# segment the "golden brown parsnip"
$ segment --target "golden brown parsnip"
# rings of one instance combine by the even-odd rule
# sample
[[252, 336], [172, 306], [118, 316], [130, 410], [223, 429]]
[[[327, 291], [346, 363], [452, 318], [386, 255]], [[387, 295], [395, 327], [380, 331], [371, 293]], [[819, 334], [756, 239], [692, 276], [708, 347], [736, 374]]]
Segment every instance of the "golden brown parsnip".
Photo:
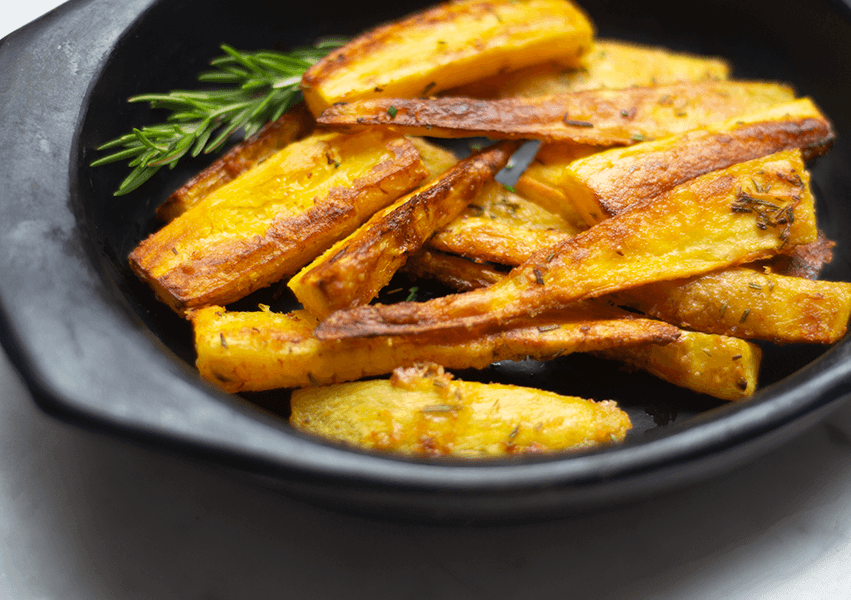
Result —
[[660, 282], [621, 292], [615, 296], [618, 302], [640, 310], [644, 313], [689, 329], [750, 339], [763, 339], [781, 343], [812, 343], [833, 344], [845, 335], [851, 310], [851, 283], [819, 281], [762, 272], [747, 268], [734, 268], [689, 279]]
[[575, 160], [562, 170], [556, 165], [549, 169], [559, 173], [558, 185], [589, 225], [619, 213], [631, 204], [641, 199], [655, 196], [697, 176], [741, 162], [793, 148], [801, 148], [806, 159], [821, 154], [829, 148], [835, 137], [831, 124], [809, 98], [804, 98], [674, 136], [625, 148], [616, 148]]
[[415, 368], [398, 370], [390, 380], [371, 381], [297, 390], [292, 394], [290, 423], [299, 430], [362, 448], [413, 455], [476, 458], [532, 453], [536, 454], [603, 446], [623, 441], [631, 425], [628, 415], [612, 401], [596, 402], [537, 389], [503, 384], [489, 384], [456, 380], [438, 367], [425, 365]]
[[520, 264], [537, 249], [553, 246], [580, 231], [561, 218], [526, 200], [522, 196], [510, 191], [497, 181], [487, 184], [462, 214], [437, 232], [427, 243], [430, 248], [479, 260], [508, 265]]
[[517, 98], [490, 100], [452, 97], [421, 99], [387, 98], [364, 100], [338, 104], [328, 108], [317, 119], [318, 123], [346, 131], [357, 131], [368, 128], [385, 128], [405, 134], [448, 138], [484, 136], [494, 139], [529, 139], [601, 146], [621, 146], [671, 135], [759, 110], [794, 99], [794, 92], [784, 84], [762, 82], [714, 81], [697, 83], [609, 90], [586, 91], [538, 98]]
[[459, 256], [425, 248], [409, 258], [405, 265], [405, 272], [417, 278], [430, 279], [435, 280], [456, 291], [469, 291], [491, 285], [499, 281], [505, 277], [507, 271], [498, 269], [493, 265], [475, 262]]
[[419, 152], [424, 165], [428, 171], [429, 175], [420, 185], [424, 185], [433, 181], [456, 164], [459, 160], [452, 152], [442, 147], [416, 136], [412, 136], [407, 139], [416, 147]]
[[[661, 344], [644, 344], [615, 346], [593, 354], [625, 363], [634, 368], [643, 370], [663, 380], [678, 386], [725, 400], [741, 400], [753, 395], [757, 386], [761, 352], [755, 344], [733, 337], [680, 330], [680, 336], [672, 342]], [[487, 265], [474, 263], [456, 256], [422, 252], [407, 263], [411, 271], [421, 277], [436, 279], [457, 290], [466, 291], [489, 286], [505, 277], [505, 273], [498, 271]], [[605, 297], [599, 301], [612, 299]]]
[[238, 144], [178, 189], [157, 208], [156, 216], [167, 223], [201, 201], [205, 197], [231, 181], [241, 174], [260, 163], [289, 144], [310, 134], [314, 128], [315, 120], [302, 102], [290, 109], [275, 121], [269, 122], [250, 138]]
[[682, 331], [678, 340], [666, 345], [651, 344], [609, 349], [595, 353], [602, 357], [612, 359], [646, 371], [664, 380], [681, 387], [730, 401], [744, 400], [752, 396], [756, 389], [762, 353], [758, 346], [750, 342], [734, 337], [686, 331]]
[[590, 303], [580, 303], [571, 310], [527, 320], [515, 329], [458, 342], [445, 338], [425, 341], [421, 338], [381, 337], [323, 341], [317, 340], [312, 333], [319, 321], [304, 309], [284, 314], [265, 311], [249, 312], [227, 312], [223, 307], [206, 307], [191, 314], [197, 355], [196, 364], [203, 378], [232, 392], [308, 386], [348, 381], [388, 373], [398, 366], [410, 366], [419, 362], [435, 362], [454, 369], [482, 368], [498, 360], [523, 360], [528, 357], [544, 360], [565, 354], [652, 342], [665, 343], [675, 340], [680, 333], [678, 328], [656, 320], [637, 318], [622, 310]]
[[827, 238], [824, 232], [820, 230], [816, 241], [809, 244], [794, 246], [791, 250], [766, 261], [758, 263], [760, 267], [772, 272], [793, 277], [801, 277], [813, 280], [817, 279], [823, 267], [832, 261], [835, 242]]
[[450, 222], [478, 195], [480, 189], [502, 169], [519, 146], [519, 142], [501, 142], [478, 152], [459, 162], [430, 183], [415, 190], [374, 215], [353, 233], [340, 240], [291, 278], [288, 285], [306, 310], [321, 318], [336, 310], [362, 305], [372, 300], [404, 263], [409, 255], [419, 250], [433, 233]]
[[302, 90], [308, 106], [316, 116], [334, 103], [372, 97], [414, 97], [428, 95], [504, 71], [517, 69], [544, 61], [554, 60], [569, 66], [577, 66], [581, 57], [592, 48], [593, 26], [577, 6], [567, 0], [462, 0], [443, 3], [399, 21], [375, 28], [356, 38], [307, 70], [302, 81]]
[[531, 97], [547, 96], [579, 91], [603, 89], [621, 89], [636, 86], [664, 85], [698, 81], [727, 79], [730, 72], [730, 65], [723, 59], [670, 51], [666, 49], [614, 40], [596, 40], [592, 51], [582, 57], [580, 68], [569, 68], [552, 61], [543, 61], [539, 64], [515, 71], [504, 73], [447, 91], [445, 95], [486, 98]]
[[550, 144], [541, 144], [534, 159], [518, 179], [514, 187], [519, 194], [550, 212], [558, 215], [578, 230], [585, 230], [588, 226], [584, 218], [565, 194], [561, 183], [566, 169], [574, 161], [596, 153], [606, 149], [601, 147], [568, 143], [554, 143]]
[[812, 196], [808, 184], [809, 178], [798, 151], [789, 151], [740, 164], [699, 177], [658, 197], [642, 201], [551, 249], [537, 253], [512, 271], [506, 279], [488, 288], [417, 303], [366, 306], [334, 313], [319, 325], [315, 334], [322, 339], [378, 335], [392, 335], [456, 331], [468, 335], [508, 325], [515, 318], [566, 305], [581, 298], [595, 297], [649, 283], [692, 276], [775, 254], [788, 245], [813, 242], [817, 237]]
[[337, 133], [321, 133], [291, 144], [266, 160], [208, 196], [194, 207], [143, 241], [129, 256], [130, 265], [139, 277], [151, 285], [160, 299], [179, 313], [208, 304], [227, 304], [295, 272], [342, 237], [347, 235], [374, 213], [411, 189], [427, 175], [418, 151], [407, 139], [380, 132], [366, 132], [353, 136]]

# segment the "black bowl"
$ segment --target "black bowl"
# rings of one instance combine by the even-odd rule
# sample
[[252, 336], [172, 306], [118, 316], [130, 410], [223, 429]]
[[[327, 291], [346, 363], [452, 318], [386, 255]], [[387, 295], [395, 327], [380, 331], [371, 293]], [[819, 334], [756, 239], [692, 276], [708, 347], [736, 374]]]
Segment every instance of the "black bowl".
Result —
[[[0, 49], [3, 106], [0, 127], [0, 298], [2, 343], [42, 408], [70, 421], [234, 466], [256, 474], [287, 491], [339, 508], [408, 518], [480, 520], [537, 516], [634, 500], [708, 477], [769, 449], [815, 423], [847, 397], [851, 383], [848, 340], [830, 349], [807, 346], [766, 346], [761, 391], [749, 402], [726, 405], [637, 374], [621, 374], [613, 364], [583, 356], [564, 357], [549, 363], [508, 363], [462, 376], [533, 384], [564, 393], [619, 400], [636, 423], [626, 443], [616, 448], [546, 457], [470, 462], [407, 459], [347, 449], [297, 433], [286, 423], [287, 392], [238, 396], [225, 394], [201, 381], [194, 370], [190, 327], [164, 307], [130, 272], [124, 257], [156, 224], [152, 211], [171, 191], [211, 159], [186, 161], [173, 171], [163, 170], [140, 191], [116, 199], [111, 194], [127, 171], [123, 164], [91, 169], [97, 145], [162, 115], [125, 99], [135, 94], [190, 86], [222, 42], [244, 49], [293, 47], [330, 34], [350, 35], [378, 22], [403, 15], [419, 5], [383, 1], [334, 6], [255, 1], [239, 5], [212, 0], [95, 0], [72, 2], [4, 40]], [[851, 9], [839, 2], [790, 0], [732, 3], [721, 0], [686, 7], [674, 2], [587, 0], [583, 5], [603, 36], [663, 45], [672, 49], [724, 56], [733, 62], [737, 77], [788, 81], [815, 100], [834, 121], [839, 142], [812, 168], [821, 226], [838, 243], [835, 260], [824, 272], [825, 279], [851, 280], [851, 249], [843, 224], [849, 222], [851, 187], [851, 113], [847, 106], [851, 68]]]

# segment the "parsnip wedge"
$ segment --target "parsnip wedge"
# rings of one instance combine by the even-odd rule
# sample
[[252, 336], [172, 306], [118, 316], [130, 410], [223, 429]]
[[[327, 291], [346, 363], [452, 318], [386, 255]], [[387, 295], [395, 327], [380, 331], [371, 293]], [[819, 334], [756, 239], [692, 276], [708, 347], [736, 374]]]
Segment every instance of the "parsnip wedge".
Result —
[[579, 231], [588, 227], [585, 219], [565, 193], [562, 186], [565, 171], [573, 161], [580, 159], [605, 150], [603, 147], [565, 143], [541, 144], [534, 159], [517, 180], [514, 189], [524, 197], [550, 212], [558, 215]]
[[422, 366], [397, 371], [390, 380], [362, 382], [298, 390], [292, 396], [290, 422], [295, 428], [336, 441], [367, 449], [426, 456], [489, 457], [530, 453], [536, 454], [609, 445], [623, 440], [631, 426], [630, 418], [612, 401], [593, 401], [520, 386], [466, 382], [454, 379], [436, 366]]
[[678, 133], [770, 107], [794, 99], [793, 90], [783, 84], [760, 82], [718, 81], [616, 90], [587, 91], [539, 98], [518, 98], [491, 100], [451, 97], [423, 99], [385, 98], [340, 103], [326, 109], [317, 119], [318, 123], [346, 131], [357, 131], [367, 128], [385, 128], [405, 134], [446, 138], [485, 136], [494, 139], [534, 139], [549, 142], [567, 142], [600, 146], [623, 146]]
[[592, 51], [583, 57], [579, 68], [570, 68], [552, 61], [546, 62], [522, 69], [497, 75], [448, 91], [446, 95], [482, 98], [538, 97], [588, 90], [610, 89], [727, 79], [730, 73], [730, 65], [723, 59], [670, 51], [666, 49], [614, 40], [596, 40]]
[[781, 343], [812, 343], [833, 344], [845, 335], [851, 311], [851, 283], [819, 281], [762, 272], [747, 268], [733, 268], [688, 279], [660, 282], [621, 292], [614, 297], [619, 303], [638, 309], [644, 313], [689, 329], [750, 339], [763, 339]]
[[479, 190], [503, 168], [519, 146], [519, 142], [501, 142], [478, 152], [459, 162], [427, 185], [419, 188], [378, 212], [354, 232], [339, 241], [290, 279], [288, 285], [305, 308], [321, 319], [336, 310], [357, 306], [371, 301], [405, 262], [408, 255], [419, 250], [429, 237], [456, 217], [478, 194]]
[[675, 340], [680, 333], [678, 328], [656, 320], [640, 318], [615, 308], [589, 303], [581, 303], [567, 311], [527, 320], [515, 329], [458, 343], [445, 339], [425, 342], [420, 338], [391, 337], [321, 341], [311, 334], [319, 321], [305, 310], [288, 313], [252, 312], [227, 312], [223, 307], [206, 307], [191, 314], [197, 354], [196, 364], [203, 378], [231, 392], [312, 386], [347, 381], [389, 373], [398, 366], [410, 366], [419, 362], [435, 362], [454, 369], [482, 368], [498, 360], [522, 360], [528, 357], [544, 360], [573, 352], [587, 352], [611, 347], [645, 343], [665, 343]]
[[513, 265], [519, 264], [537, 249], [552, 246], [581, 231], [558, 216], [525, 199], [496, 182], [487, 184], [464, 212], [436, 233], [427, 243], [430, 248], [475, 259]]
[[806, 159], [825, 153], [835, 138], [832, 125], [810, 99], [804, 98], [674, 136], [625, 148], [615, 148], [576, 160], [566, 167], [559, 182], [561, 189], [589, 225], [616, 214], [636, 201], [662, 193], [685, 181], [714, 170], [788, 149], [801, 148]]
[[314, 118], [303, 103], [292, 108], [275, 121], [269, 122], [250, 138], [238, 144], [178, 189], [158, 207], [156, 213], [158, 218], [166, 222], [171, 221], [209, 195], [251, 168], [262, 162], [289, 144], [310, 134], [315, 126]]
[[[686, 279], [654, 283], [613, 294], [617, 303], [679, 326], [700, 331], [784, 343], [802, 342], [832, 344], [844, 336], [851, 309], [851, 284], [820, 281], [785, 275], [784, 270], [798, 274], [804, 264], [803, 275], [809, 275], [820, 268], [826, 248], [828, 253], [830, 245], [819, 232], [819, 242], [793, 247], [791, 255], [783, 255], [741, 267], [732, 267]], [[495, 253], [493, 240], [486, 236], [457, 236], [465, 242], [456, 244], [463, 252], [454, 252], [474, 261], [489, 261], [512, 266], [521, 264], [534, 253], [534, 243], [544, 241], [553, 246], [573, 236], [564, 232], [550, 231], [551, 239], [541, 238], [538, 231], [516, 226], [510, 229], [514, 235], [514, 243]], [[461, 277], [455, 270], [465, 273], [473, 280], [494, 283], [503, 277], [491, 268], [478, 270], [468, 261], [444, 255], [424, 257], [421, 263], [414, 263], [412, 270], [439, 280], [456, 289], [467, 291], [473, 288], [468, 284], [455, 285]], [[500, 227], [500, 220], [486, 219], [485, 224], [496, 223], [495, 231], [509, 230], [508, 226]], [[440, 266], [429, 266], [439, 259]], [[496, 253], [503, 260], [494, 260]]]
[[582, 298], [594, 297], [653, 282], [692, 276], [774, 254], [788, 245], [808, 243], [817, 239], [812, 195], [799, 150], [785, 152], [740, 164], [699, 177], [658, 197], [638, 202], [623, 212], [552, 248], [538, 253], [512, 271], [506, 279], [488, 288], [417, 303], [366, 306], [334, 313], [319, 325], [315, 333], [321, 339], [456, 331], [469, 335], [508, 325], [514, 318], [564, 306]]
[[610, 349], [594, 353], [602, 357], [612, 359], [648, 372], [664, 380], [681, 387], [729, 401], [740, 401], [748, 398], [755, 393], [762, 353], [760, 347], [745, 340], [734, 337], [687, 331], [682, 331], [677, 341], [664, 345], [652, 344]]
[[373, 29], [336, 50], [307, 70], [302, 80], [302, 89], [307, 105], [315, 115], [337, 102], [374, 97], [415, 97], [434, 93], [503, 71], [517, 69], [544, 61], [554, 60], [569, 66], [577, 66], [579, 60], [592, 46], [593, 26], [581, 10], [567, 0], [463, 0], [443, 3], [402, 20]]
[[140, 278], [150, 284], [159, 298], [179, 313], [208, 304], [226, 304], [295, 272], [342, 237], [347, 235], [375, 212], [410, 190], [428, 174], [415, 147], [404, 138], [379, 132], [366, 132], [353, 136], [337, 133], [321, 133], [291, 144], [220, 189], [143, 241], [129, 256], [130, 265]]
[[[633, 368], [643, 370], [665, 381], [690, 390], [725, 400], [736, 401], [748, 398], [756, 391], [761, 355], [759, 347], [747, 341], [735, 337], [681, 330], [680, 335], [675, 341], [663, 344], [645, 344], [616, 346], [593, 354], [626, 364]], [[411, 259], [406, 267], [418, 276], [437, 280], [454, 289], [465, 291], [486, 287], [503, 279], [505, 274], [487, 265], [474, 263], [459, 257], [431, 252], [422, 252]]]
[[405, 265], [405, 272], [417, 278], [432, 279], [456, 291], [468, 291], [489, 286], [503, 279], [507, 271], [502, 271], [489, 264], [475, 262], [459, 256], [425, 248], [409, 258]]

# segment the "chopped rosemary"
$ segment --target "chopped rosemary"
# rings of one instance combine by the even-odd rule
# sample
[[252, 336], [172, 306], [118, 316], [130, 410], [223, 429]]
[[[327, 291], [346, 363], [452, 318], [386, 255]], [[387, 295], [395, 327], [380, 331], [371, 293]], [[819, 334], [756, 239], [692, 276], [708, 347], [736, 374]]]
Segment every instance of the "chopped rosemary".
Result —
[[409, 293], [405, 301], [408, 302], [415, 300], [417, 293], [419, 289], [417, 286], [412, 286], [414, 287], [409, 288]]
[[127, 160], [132, 171], [121, 183], [114, 195], [124, 195], [138, 188], [164, 166], [174, 168], [179, 160], [186, 155], [195, 156], [220, 150], [231, 136], [240, 133], [244, 138], [253, 135], [267, 122], [276, 120], [289, 108], [301, 100], [300, 82], [304, 71], [323, 57], [332, 49], [342, 45], [343, 39], [321, 41], [312, 47], [298, 48], [288, 53], [269, 51], [243, 52], [226, 45], [220, 46], [225, 54], [212, 60], [213, 71], [200, 74], [198, 80], [219, 87], [203, 90], [179, 90], [166, 93], [144, 94], [130, 98], [128, 102], [149, 102], [152, 108], [163, 108], [172, 111], [162, 124], [143, 126], [98, 147], [98, 151], [111, 150], [115, 152], [92, 162], [91, 167]]
[[748, 317], [751, 311], [751, 309], [746, 309], [743, 313], [739, 321], [739, 323], [744, 323]]
[[457, 405], [441, 404], [435, 405], [429, 405], [424, 407], [420, 409], [420, 412], [425, 413], [448, 413], [456, 411], [461, 409], [461, 407]]

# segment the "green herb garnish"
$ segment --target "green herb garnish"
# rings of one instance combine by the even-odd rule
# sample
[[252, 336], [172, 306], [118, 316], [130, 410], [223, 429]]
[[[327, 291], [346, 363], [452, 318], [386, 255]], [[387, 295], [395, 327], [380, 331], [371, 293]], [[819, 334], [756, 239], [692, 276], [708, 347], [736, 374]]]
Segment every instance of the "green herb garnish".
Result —
[[287, 53], [270, 51], [242, 52], [225, 45], [220, 46], [226, 55], [213, 59], [210, 64], [215, 70], [199, 74], [198, 81], [220, 86], [209, 90], [181, 90], [163, 94], [146, 94], [130, 98], [128, 102], [149, 102], [152, 108], [166, 108], [172, 112], [162, 124], [144, 126], [100, 146], [99, 151], [118, 150], [93, 162], [93, 167], [127, 159], [133, 169], [114, 195], [124, 195], [138, 188], [164, 166], [173, 168], [184, 155], [196, 156], [221, 149], [230, 136], [240, 131], [245, 138], [257, 132], [266, 122], [276, 120], [289, 108], [301, 100], [300, 82], [304, 71], [322, 58], [332, 49], [341, 46], [344, 41], [335, 39], [319, 42], [315, 46], [299, 48]]

